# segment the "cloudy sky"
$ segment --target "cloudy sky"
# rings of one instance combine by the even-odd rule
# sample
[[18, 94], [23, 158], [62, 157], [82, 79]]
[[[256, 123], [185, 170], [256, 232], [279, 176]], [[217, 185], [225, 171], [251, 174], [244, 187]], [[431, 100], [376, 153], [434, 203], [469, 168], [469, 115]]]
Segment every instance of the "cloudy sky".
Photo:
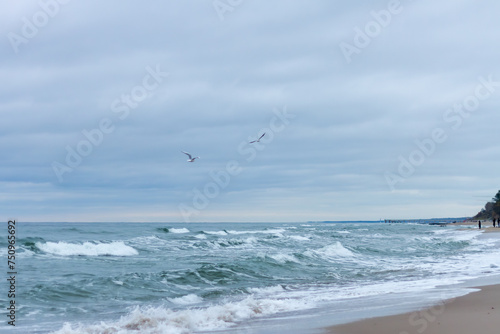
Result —
[[[492, 0], [395, 1], [275, 0], [99, 1], [42, 0], [4, 3], [0, 18], [2, 34], [0, 71], [2, 76], [0, 95], [0, 211], [5, 219], [24, 221], [152, 221], [156, 222], [377, 220], [387, 218], [457, 217], [475, 215], [500, 188], [500, 49], [498, 45], [500, 4]], [[181, 150], [202, 157], [191, 164]], [[265, 133], [260, 142], [248, 144]]]

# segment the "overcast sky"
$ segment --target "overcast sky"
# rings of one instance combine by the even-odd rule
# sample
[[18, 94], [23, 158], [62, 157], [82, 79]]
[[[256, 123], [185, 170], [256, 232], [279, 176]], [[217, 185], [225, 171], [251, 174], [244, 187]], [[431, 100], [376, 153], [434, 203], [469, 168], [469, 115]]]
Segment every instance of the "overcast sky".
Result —
[[[476, 214], [500, 188], [500, 74], [499, 65], [500, 3], [492, 0], [395, 1], [265, 0], [101, 1], [42, 0], [4, 3], [0, 17], [2, 36], [1, 50], [0, 131], [0, 211], [5, 219], [28, 221], [152, 221], [162, 222], [375, 220], [389, 218], [462, 217]], [[183, 150], [201, 158], [190, 164]], [[260, 142], [249, 144], [266, 132]]]

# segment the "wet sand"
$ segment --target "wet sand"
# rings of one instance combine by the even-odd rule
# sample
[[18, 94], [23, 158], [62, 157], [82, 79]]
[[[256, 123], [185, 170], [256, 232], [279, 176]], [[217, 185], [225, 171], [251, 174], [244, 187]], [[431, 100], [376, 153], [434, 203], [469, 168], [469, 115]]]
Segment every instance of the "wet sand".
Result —
[[500, 284], [480, 287], [480, 291], [450, 300], [430, 308], [414, 312], [398, 315], [368, 319], [348, 324], [327, 328], [326, 333], [337, 334], [496, 334], [500, 333]]

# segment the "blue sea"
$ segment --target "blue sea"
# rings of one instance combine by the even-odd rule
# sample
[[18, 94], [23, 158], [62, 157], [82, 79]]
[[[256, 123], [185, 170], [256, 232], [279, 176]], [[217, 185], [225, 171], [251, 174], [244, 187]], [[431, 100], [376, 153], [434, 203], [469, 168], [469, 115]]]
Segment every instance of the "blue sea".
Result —
[[[476, 228], [463, 229], [452, 224], [444, 227], [421, 224], [392, 224], [359, 222], [313, 223], [27, 223], [18, 222], [16, 233], [16, 327], [9, 326], [6, 308], [1, 307], [0, 332], [69, 334], [126, 333], [320, 333], [322, 327], [370, 316], [401, 312], [470, 292], [466, 283], [478, 278], [495, 280], [500, 275], [500, 247], [493, 233], [483, 234]], [[4, 275], [7, 271], [7, 228], [0, 230], [0, 247], [5, 260]], [[9, 303], [7, 282], [4, 278], [0, 286], [0, 304], [4, 306]]]

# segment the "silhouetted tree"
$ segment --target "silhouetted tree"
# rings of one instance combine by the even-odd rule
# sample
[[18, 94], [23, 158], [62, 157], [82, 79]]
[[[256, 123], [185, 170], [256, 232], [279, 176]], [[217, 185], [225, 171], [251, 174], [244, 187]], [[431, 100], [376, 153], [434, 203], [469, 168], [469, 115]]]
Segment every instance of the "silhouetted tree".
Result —
[[484, 208], [473, 218], [478, 219], [483, 219], [500, 218], [500, 189], [492, 199], [493, 200], [486, 203]]
[[494, 203], [496, 204], [500, 202], [500, 190], [499, 190], [493, 199]]
[[494, 218], [499, 218], [500, 216], [500, 190], [499, 190], [493, 199], [495, 201], [492, 210], [493, 214], [492, 216], [496, 217]]

